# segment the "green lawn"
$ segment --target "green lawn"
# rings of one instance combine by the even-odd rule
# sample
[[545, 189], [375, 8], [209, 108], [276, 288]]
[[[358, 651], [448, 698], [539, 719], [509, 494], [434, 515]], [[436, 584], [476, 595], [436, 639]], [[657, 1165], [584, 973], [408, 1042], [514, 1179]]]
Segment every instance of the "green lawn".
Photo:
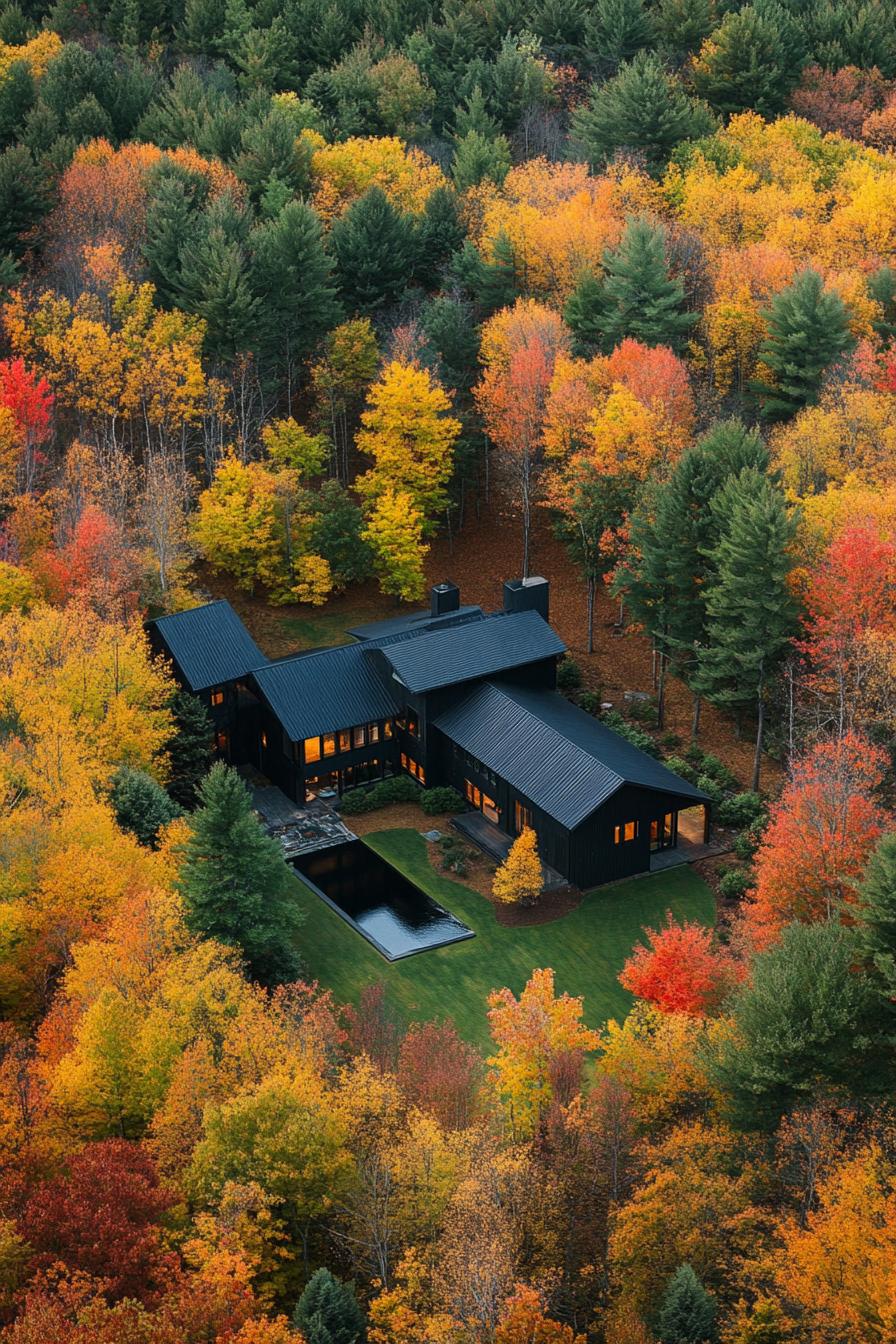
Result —
[[351, 642], [351, 637], [346, 634], [346, 629], [373, 620], [369, 613], [340, 610], [336, 612], [320, 612], [300, 617], [285, 615], [279, 618], [277, 623], [284, 639], [297, 649], [303, 649], [334, 646]]
[[390, 963], [307, 887], [302, 886], [301, 903], [308, 915], [301, 931], [302, 950], [309, 972], [342, 1001], [354, 1001], [364, 984], [383, 978], [394, 1003], [411, 1020], [451, 1016], [464, 1037], [480, 1045], [487, 1041], [486, 998], [490, 989], [507, 985], [518, 994], [534, 967], [553, 967], [558, 989], [584, 996], [586, 1021], [597, 1028], [609, 1017], [625, 1015], [631, 999], [615, 979], [644, 925], [660, 925], [667, 911], [708, 924], [714, 921], [714, 901], [708, 886], [687, 866], [609, 886], [587, 895], [580, 907], [562, 919], [540, 926], [507, 929], [497, 924], [491, 904], [475, 891], [437, 874], [429, 864], [426, 841], [413, 829], [390, 829], [365, 836], [370, 845], [475, 931], [476, 938]]

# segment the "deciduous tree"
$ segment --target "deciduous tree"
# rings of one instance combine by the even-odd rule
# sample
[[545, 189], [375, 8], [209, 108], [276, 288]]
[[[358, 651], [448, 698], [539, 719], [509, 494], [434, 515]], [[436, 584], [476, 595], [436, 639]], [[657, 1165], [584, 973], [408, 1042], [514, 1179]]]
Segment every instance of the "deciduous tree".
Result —
[[538, 853], [536, 832], [530, 827], [525, 826], [510, 848], [506, 858], [496, 871], [493, 882], [493, 893], [496, 900], [507, 903], [526, 905], [535, 903], [541, 894], [544, 883], [541, 861]]

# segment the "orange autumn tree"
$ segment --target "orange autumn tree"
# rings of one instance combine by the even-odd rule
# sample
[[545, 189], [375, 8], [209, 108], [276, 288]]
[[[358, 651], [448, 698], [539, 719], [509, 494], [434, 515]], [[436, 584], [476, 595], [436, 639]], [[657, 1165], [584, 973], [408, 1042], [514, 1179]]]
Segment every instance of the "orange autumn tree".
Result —
[[621, 984], [637, 997], [657, 1005], [662, 1011], [702, 1016], [715, 1012], [741, 976], [738, 964], [730, 952], [714, 943], [712, 931], [695, 921], [677, 922], [669, 910], [663, 929], [644, 928], [647, 944], [637, 944], [618, 977]]
[[790, 780], [771, 812], [771, 819], [756, 855], [755, 882], [745, 913], [747, 931], [759, 947], [774, 941], [783, 926], [792, 921], [814, 922], [837, 917], [856, 900], [856, 890], [873, 847], [886, 826], [887, 816], [875, 795], [884, 777], [887, 761], [886, 753], [856, 734], [850, 732], [840, 739], [819, 743], [794, 765]]
[[556, 1074], [571, 1060], [581, 1066], [585, 1053], [597, 1048], [600, 1036], [583, 1024], [583, 999], [564, 993], [555, 995], [553, 969], [539, 969], [534, 971], [518, 999], [508, 988], [493, 991], [488, 998], [488, 1015], [491, 1033], [497, 1049], [488, 1062], [494, 1070], [497, 1089], [505, 1104], [511, 1129], [518, 1138], [533, 1134], [539, 1119], [553, 1100]]
[[548, 1315], [543, 1295], [534, 1288], [523, 1284], [518, 1284], [507, 1301], [500, 1321], [494, 1333], [494, 1344], [585, 1344], [585, 1336], [574, 1332], [571, 1327], [553, 1319]]

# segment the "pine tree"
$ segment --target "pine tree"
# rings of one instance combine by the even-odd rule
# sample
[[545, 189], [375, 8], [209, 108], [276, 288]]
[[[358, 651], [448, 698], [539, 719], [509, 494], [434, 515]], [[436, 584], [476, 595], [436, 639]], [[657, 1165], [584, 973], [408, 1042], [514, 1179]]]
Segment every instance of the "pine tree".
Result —
[[536, 831], [526, 826], [512, 845], [504, 861], [495, 872], [492, 890], [496, 900], [506, 903], [532, 905], [542, 893], [544, 883], [541, 863], [538, 853]]
[[632, 61], [624, 64], [613, 79], [593, 85], [588, 104], [575, 114], [572, 125], [572, 137], [592, 169], [599, 170], [616, 150], [625, 149], [642, 152], [650, 169], [656, 171], [664, 165], [674, 147], [682, 141], [710, 134], [716, 122], [706, 104], [688, 96], [679, 80], [668, 75], [656, 54], [639, 52]]
[[338, 1279], [327, 1268], [319, 1268], [309, 1280], [294, 1310], [292, 1324], [308, 1344], [353, 1344], [362, 1339], [365, 1328], [365, 1318], [351, 1286]]
[[464, 192], [488, 179], [500, 185], [506, 177], [511, 165], [509, 144], [503, 134], [489, 139], [476, 130], [470, 130], [456, 145], [451, 171], [455, 186], [459, 192]]
[[310, 152], [304, 140], [297, 137], [289, 114], [275, 105], [264, 118], [253, 122], [243, 130], [241, 138], [241, 149], [233, 167], [240, 180], [246, 184], [252, 201], [257, 204], [262, 198], [266, 187], [272, 179], [278, 179], [291, 193], [299, 194], [307, 190], [309, 185]]
[[151, 846], [156, 841], [160, 828], [182, 814], [182, 809], [156, 781], [144, 771], [122, 765], [113, 778], [109, 796], [119, 826], [135, 835], [142, 844]]
[[190, 243], [197, 237], [201, 227], [197, 214], [197, 198], [185, 176], [179, 172], [167, 172], [150, 175], [150, 195], [147, 207], [143, 252], [159, 303], [173, 308], [184, 301], [182, 254]]
[[417, 266], [417, 278], [427, 288], [437, 288], [441, 276], [450, 259], [464, 243], [465, 231], [460, 217], [459, 204], [456, 194], [447, 186], [435, 189], [427, 198], [423, 215], [420, 221]]
[[719, 27], [707, 38], [694, 64], [693, 76], [695, 91], [726, 117], [751, 108], [766, 117], [774, 117], [783, 107], [788, 93], [799, 74], [799, 65], [790, 65], [776, 24], [758, 13], [753, 5], [727, 15]]
[[339, 321], [340, 311], [331, 274], [332, 264], [324, 249], [318, 217], [310, 207], [297, 201], [290, 201], [275, 218], [256, 227], [250, 235], [249, 245], [252, 252], [251, 281], [253, 289], [261, 298], [259, 321], [261, 349], [286, 377], [287, 403], [291, 401], [296, 365], [304, 361], [321, 339]]
[[397, 302], [412, 277], [417, 257], [417, 237], [413, 219], [394, 207], [379, 187], [371, 187], [331, 228], [331, 244], [336, 260], [341, 294], [348, 310], [358, 313], [369, 313]]
[[656, 226], [646, 219], [630, 219], [618, 248], [605, 254], [601, 300], [603, 315], [595, 320], [601, 328], [603, 349], [610, 351], [626, 337], [632, 337], [648, 345], [666, 345], [673, 349], [681, 348], [698, 316], [684, 311], [684, 289], [681, 281], [670, 276], [665, 254], [666, 233], [662, 226]]
[[19, 133], [29, 112], [34, 104], [36, 96], [35, 81], [28, 63], [18, 59], [7, 66], [0, 82], [0, 149], [19, 139]]
[[773, 381], [769, 383], [755, 382], [751, 389], [761, 398], [763, 415], [770, 419], [785, 419], [817, 400], [825, 370], [837, 358], [853, 349], [856, 342], [849, 329], [849, 314], [840, 296], [826, 289], [819, 273], [809, 268], [799, 274], [791, 284], [775, 296], [764, 315], [770, 333], [760, 350], [760, 360], [770, 371]]
[[715, 8], [712, 0], [660, 0], [656, 18], [659, 38], [663, 48], [678, 57], [697, 51], [706, 37], [711, 33], [715, 22]]
[[645, 8], [643, 0], [597, 0], [586, 24], [586, 42], [589, 49], [614, 68], [643, 49], [652, 45], [655, 39], [654, 27], [651, 15]]
[[880, 307], [880, 316], [872, 322], [876, 334], [885, 342], [892, 341], [896, 336], [896, 269], [889, 265], [883, 265], [869, 275], [867, 284], [869, 295]]
[[764, 733], [765, 689], [796, 628], [796, 609], [789, 585], [789, 574], [793, 562], [789, 552], [797, 521], [788, 513], [781, 489], [750, 467], [731, 480], [714, 496], [712, 507], [724, 530], [711, 558], [716, 573], [706, 589], [706, 645], [700, 649], [694, 684], [711, 702], [740, 709], [751, 704], [757, 708], [757, 729], [751, 790], [758, 791]]
[[284, 861], [280, 844], [265, 833], [253, 811], [250, 792], [236, 771], [220, 762], [214, 765], [200, 788], [200, 806], [191, 818], [192, 832], [183, 849], [178, 886], [184, 901], [187, 925], [198, 934], [240, 949], [254, 978], [267, 985], [293, 980], [301, 967], [295, 940], [301, 922], [296, 879]]
[[7, 252], [16, 257], [22, 256], [28, 245], [27, 235], [41, 220], [48, 209], [49, 201], [45, 172], [37, 166], [28, 150], [17, 144], [6, 149], [0, 155], [0, 253]]
[[341, 589], [352, 583], [362, 582], [370, 577], [372, 572], [372, 556], [369, 547], [361, 536], [363, 523], [361, 511], [348, 491], [337, 480], [327, 480], [312, 497], [313, 518], [309, 530], [309, 548], [311, 552], [324, 558], [328, 563], [335, 588]]
[[657, 1331], [660, 1344], [712, 1344], [717, 1338], [715, 1300], [704, 1288], [691, 1266], [684, 1263], [671, 1277], [666, 1288], [657, 1317]]
[[606, 313], [603, 281], [587, 270], [581, 275], [564, 308], [564, 319], [572, 330], [576, 343], [576, 353], [581, 356], [588, 356], [601, 346], [603, 339], [603, 324]]
[[198, 787], [208, 772], [212, 760], [214, 730], [208, 711], [197, 697], [185, 691], [179, 691], [172, 698], [169, 706], [174, 720], [174, 734], [165, 746], [171, 773], [167, 791], [175, 802], [186, 808], [191, 808], [196, 805]]
[[880, 984], [884, 1010], [893, 1031], [896, 1008], [896, 832], [890, 832], [881, 838], [867, 865], [865, 876], [860, 888], [860, 899], [857, 917], [860, 940], [864, 954], [873, 967]]

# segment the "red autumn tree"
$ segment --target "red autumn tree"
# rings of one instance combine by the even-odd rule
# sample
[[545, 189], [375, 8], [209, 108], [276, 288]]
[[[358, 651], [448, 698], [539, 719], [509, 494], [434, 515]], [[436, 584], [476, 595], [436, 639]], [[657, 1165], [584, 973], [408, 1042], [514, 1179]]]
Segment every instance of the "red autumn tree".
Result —
[[414, 1023], [402, 1041], [399, 1052], [397, 1075], [402, 1091], [412, 1104], [431, 1112], [446, 1129], [464, 1129], [470, 1124], [475, 1110], [476, 1096], [483, 1074], [483, 1062], [476, 1050], [460, 1038], [453, 1024], [448, 1022]]
[[148, 1302], [161, 1290], [176, 1266], [176, 1257], [164, 1249], [157, 1222], [174, 1200], [160, 1185], [153, 1160], [140, 1145], [116, 1138], [89, 1144], [70, 1160], [67, 1172], [39, 1184], [25, 1205], [19, 1230], [33, 1251], [32, 1269], [36, 1271], [58, 1263], [102, 1281], [109, 1300], [131, 1297]]
[[874, 795], [883, 779], [887, 761], [885, 753], [858, 735], [850, 733], [839, 739], [818, 744], [794, 766], [791, 777], [775, 807], [756, 857], [756, 880], [745, 914], [747, 932], [755, 946], [763, 947], [774, 941], [782, 927], [791, 921], [816, 922], [837, 916], [854, 901], [868, 858], [889, 819]]
[[841, 733], [851, 726], [862, 705], [863, 651], [868, 634], [893, 634], [896, 630], [896, 542], [882, 538], [876, 525], [869, 520], [850, 526], [833, 539], [824, 557], [812, 575], [804, 598], [807, 611], [805, 623], [806, 636], [800, 647], [811, 662], [813, 687], [821, 694], [832, 699], [837, 727]]
[[59, 603], [76, 597], [85, 600], [104, 618], [119, 619], [133, 611], [136, 603], [139, 585], [139, 561], [128, 545], [121, 529], [112, 517], [99, 507], [88, 505], [83, 511], [66, 546], [45, 556], [42, 564], [51, 594]]
[[693, 426], [695, 413], [694, 400], [686, 365], [666, 346], [649, 347], [631, 338], [626, 338], [613, 351], [607, 359], [607, 370], [612, 382], [622, 384], [644, 405], [661, 416], [668, 425], [689, 434]]
[[828, 70], [816, 65], [809, 65], [803, 72], [798, 86], [791, 95], [791, 106], [797, 115], [813, 122], [825, 132], [839, 132], [857, 140], [861, 139], [865, 120], [883, 107], [891, 87], [875, 66], [868, 70], [853, 66], [845, 66], [838, 70]]
[[574, 1332], [572, 1328], [549, 1317], [542, 1296], [536, 1289], [523, 1284], [517, 1284], [511, 1296], [507, 1299], [501, 1319], [494, 1333], [494, 1344], [584, 1344], [585, 1337]]
[[730, 952], [714, 943], [712, 931], [696, 922], [688, 921], [679, 924], [669, 910], [662, 930], [644, 929], [648, 944], [638, 944], [618, 977], [623, 986], [638, 997], [655, 1004], [664, 1012], [678, 1012], [696, 1016], [709, 1014], [716, 1010], [729, 991], [740, 978], [740, 966]]
[[20, 493], [30, 492], [34, 485], [37, 469], [42, 459], [39, 449], [49, 436], [53, 406], [53, 396], [48, 381], [38, 374], [28, 370], [23, 359], [0, 360], [0, 405], [11, 413], [18, 433], [20, 453], [16, 474], [16, 485]]

